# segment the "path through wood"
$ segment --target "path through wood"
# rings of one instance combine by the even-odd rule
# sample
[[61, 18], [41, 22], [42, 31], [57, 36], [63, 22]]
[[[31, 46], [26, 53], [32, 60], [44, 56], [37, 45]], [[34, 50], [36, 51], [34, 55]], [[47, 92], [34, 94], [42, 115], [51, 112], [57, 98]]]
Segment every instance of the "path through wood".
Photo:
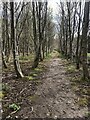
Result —
[[36, 96], [36, 98], [32, 106], [33, 106], [33, 111], [31, 115], [31, 117], [38, 117], [42, 118], [46, 117], [55, 118], [80, 118], [84, 117], [88, 110], [88, 108], [80, 108], [77, 104], [77, 99], [79, 99], [77, 95], [75, 95], [74, 91], [72, 89], [71, 84], [69, 80], [69, 79], [66, 74], [66, 70], [64, 60], [58, 58], [54, 58], [49, 61], [47, 67], [48, 65], [48, 70], [42, 77], [43, 84], [39, 85], [37, 88], [37, 90], [34, 96]]

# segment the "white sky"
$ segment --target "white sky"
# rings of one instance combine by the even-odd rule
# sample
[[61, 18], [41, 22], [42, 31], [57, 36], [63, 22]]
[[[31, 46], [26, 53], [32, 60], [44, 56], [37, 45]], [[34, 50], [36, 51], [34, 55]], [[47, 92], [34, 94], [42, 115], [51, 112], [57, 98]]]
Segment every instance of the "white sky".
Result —
[[53, 14], [55, 15], [58, 11], [58, 6], [57, 8], [58, 5], [56, 4], [60, 2], [60, 0], [48, 0], [48, 3], [51, 8], [53, 8]]

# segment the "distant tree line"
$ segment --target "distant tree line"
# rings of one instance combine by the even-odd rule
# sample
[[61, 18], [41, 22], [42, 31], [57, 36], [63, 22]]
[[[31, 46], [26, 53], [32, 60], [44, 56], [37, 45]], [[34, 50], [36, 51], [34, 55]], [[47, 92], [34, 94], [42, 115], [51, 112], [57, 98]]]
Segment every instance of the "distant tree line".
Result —
[[72, 61], [74, 60], [76, 64], [76, 68], [79, 69], [80, 69], [81, 64], [83, 68], [83, 77], [84, 79], [88, 79], [90, 78], [89, 73], [87, 59], [87, 53], [90, 52], [90, 20], [90, 2], [60, 2], [59, 7], [59, 13], [57, 17], [57, 22], [58, 22], [57, 26], [59, 42], [59, 51], [67, 58], [65, 59], [70, 59]]

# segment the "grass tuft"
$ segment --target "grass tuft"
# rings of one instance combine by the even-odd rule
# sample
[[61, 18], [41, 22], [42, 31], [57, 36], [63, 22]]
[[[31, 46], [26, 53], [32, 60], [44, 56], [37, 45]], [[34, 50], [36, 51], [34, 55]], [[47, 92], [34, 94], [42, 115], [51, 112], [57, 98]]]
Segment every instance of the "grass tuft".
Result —
[[29, 80], [33, 80], [35, 79], [31, 76], [27, 76], [27, 77]]
[[88, 99], [84, 97], [85, 98], [80, 98], [78, 102], [79, 106], [84, 107], [88, 105]]
[[0, 98], [1, 100], [4, 96], [4, 94], [1, 90], [0, 92]]
[[67, 71], [70, 73], [72, 73], [76, 71], [76, 69], [74, 65], [70, 65], [67, 67]]
[[31, 95], [33, 96], [29, 96], [29, 100], [32, 102], [35, 102], [38, 98], [38, 96], [36, 95]]

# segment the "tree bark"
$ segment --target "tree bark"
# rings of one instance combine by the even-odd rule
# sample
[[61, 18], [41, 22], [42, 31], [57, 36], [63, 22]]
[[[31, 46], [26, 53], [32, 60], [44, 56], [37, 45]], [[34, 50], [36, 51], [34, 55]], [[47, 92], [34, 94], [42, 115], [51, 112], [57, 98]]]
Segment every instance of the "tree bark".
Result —
[[33, 12], [32, 10], [33, 20], [33, 32], [34, 40], [34, 44], [35, 56], [34, 63], [32, 67], [32, 68], [36, 68], [38, 66], [39, 58], [38, 53], [39, 55], [38, 51], [37, 40], [37, 34], [36, 21], [35, 8], [35, 4], [36, 3], [32, 2]]
[[76, 54], [76, 69], [79, 69], [80, 67], [80, 60], [79, 56], [80, 58], [79, 53], [79, 47], [80, 35], [80, 31], [81, 19], [81, 3], [80, 1], [79, 6], [80, 6], [79, 17], [78, 29], [78, 33], [76, 34], [78, 34], [77, 41]]
[[6, 38], [5, 40], [5, 35], [6, 31], [5, 33], [6, 29], [6, 28], [5, 24], [6, 26], [5, 21], [6, 18], [5, 11], [6, 6], [4, 2], [3, 5], [3, 14], [2, 27], [2, 63], [5, 69], [6, 67], [7, 69], [7, 66], [5, 58], [5, 42]]
[[6, 61], [8, 62], [9, 61], [10, 51], [10, 46], [9, 35], [8, 22], [8, 13], [7, 12], [8, 2], [5, 3], [6, 5], [5, 11], [6, 15], [6, 22], [5, 20], [6, 26]]
[[86, 79], [84, 80], [89, 79], [89, 74], [87, 62], [87, 45], [88, 43], [87, 34], [89, 26], [89, 6], [90, 2], [85, 2], [84, 14], [83, 23], [82, 29], [83, 27], [82, 34], [82, 59], [83, 73], [83, 78]]
[[14, 2], [10, 2], [11, 18], [11, 38], [12, 46], [13, 58], [15, 71], [18, 78], [20, 78], [24, 77], [21, 70], [19, 62], [18, 50], [17, 49], [18, 47], [16, 43], [15, 35], [15, 31], [14, 22], [15, 24], [14, 17]]
[[69, 58], [72, 59], [72, 44], [71, 31], [71, 19], [70, 6], [70, 2], [67, 3], [68, 11], [68, 15], [69, 19], [68, 17], [69, 21], [69, 37], [70, 41], [69, 52]]

